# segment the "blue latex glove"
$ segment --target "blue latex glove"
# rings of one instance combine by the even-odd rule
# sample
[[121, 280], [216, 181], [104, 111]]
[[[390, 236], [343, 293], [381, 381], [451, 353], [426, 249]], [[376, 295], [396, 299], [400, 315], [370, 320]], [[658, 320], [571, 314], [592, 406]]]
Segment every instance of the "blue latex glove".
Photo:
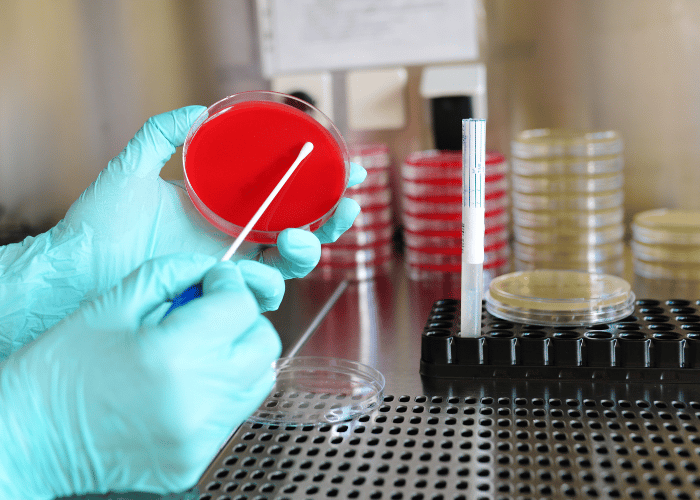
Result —
[[[162, 493], [184, 490], [194, 485], [231, 432], [260, 405], [273, 386], [274, 375], [271, 364], [281, 351], [280, 339], [267, 319], [261, 315], [255, 298], [246, 285], [237, 264], [198, 254], [182, 254], [150, 260], [105, 294], [84, 305], [33, 342], [6, 359], [0, 370], [0, 499], [39, 500], [90, 492], [135, 491]], [[204, 296], [176, 310], [160, 323], [167, 301], [190, 284], [203, 279]]]
[[[190, 106], [150, 118], [119, 155], [115, 157], [71, 207], [64, 219], [48, 232], [20, 243], [0, 248], [0, 359], [33, 339], [78, 307], [81, 301], [97, 296], [112, 287], [143, 262], [153, 257], [180, 252], [196, 252], [221, 256], [232, 241], [231, 237], [217, 230], [198, 213], [181, 185], [164, 181], [159, 175], [161, 168], [183, 142], [192, 123], [206, 109], [201, 106]], [[275, 269], [241, 266], [240, 270], [264, 311], [277, 309], [284, 292], [284, 279], [305, 276], [320, 260], [320, 244], [332, 241], [350, 227], [359, 211], [357, 202], [343, 198], [332, 218], [314, 234], [299, 229], [288, 229], [280, 234], [276, 246], [268, 247], [244, 243], [236, 257], [264, 262]], [[367, 173], [362, 168], [353, 164], [349, 185], [361, 182]]]

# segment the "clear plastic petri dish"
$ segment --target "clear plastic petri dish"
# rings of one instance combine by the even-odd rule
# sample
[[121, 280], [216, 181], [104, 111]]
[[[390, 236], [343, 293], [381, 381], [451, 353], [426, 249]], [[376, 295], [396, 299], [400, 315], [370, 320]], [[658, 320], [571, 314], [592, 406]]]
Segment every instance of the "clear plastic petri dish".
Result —
[[[417, 233], [421, 233], [427, 235], [441, 235], [447, 232], [462, 231], [462, 226], [461, 213], [450, 219], [420, 215], [420, 216], [403, 212], [402, 219], [405, 229]], [[492, 227], [503, 227], [507, 225], [509, 221], [509, 216], [508, 211], [502, 209], [491, 212], [487, 212], [485, 218], [485, 229], [487, 230]]]
[[613, 322], [627, 317], [634, 311], [635, 297], [628, 282], [617, 276], [567, 270], [536, 270], [510, 273], [494, 278], [491, 282], [485, 298], [487, 311], [497, 317], [518, 323], [558, 326], [579, 326]]
[[513, 230], [516, 240], [524, 244], [531, 245], [552, 245], [561, 244], [568, 245], [572, 244], [585, 245], [598, 245], [621, 241], [625, 233], [625, 228], [623, 224], [619, 223], [614, 225], [600, 227], [591, 229], [582, 229], [574, 226], [566, 227], [561, 227], [554, 230], [548, 230], [544, 228], [532, 228], [517, 226], [513, 226]]
[[555, 157], [551, 159], [533, 160], [528, 160], [514, 157], [511, 161], [511, 170], [514, 174], [526, 176], [549, 175], [594, 175], [618, 173], [623, 171], [624, 165], [624, 158], [620, 155], [615, 155], [604, 157], [595, 157], [595, 159], [569, 158], [561, 158]]
[[688, 280], [700, 280], [700, 264], [695, 263], [661, 262], [658, 261], [654, 262], [646, 261], [633, 256], [632, 262], [635, 275], [651, 279]]
[[513, 208], [512, 211], [514, 224], [522, 227], [539, 228], [566, 227], [574, 226], [580, 228], [597, 228], [622, 223], [624, 212], [623, 207], [593, 211], [559, 210], [526, 211]]
[[[402, 196], [401, 201], [403, 210], [409, 213], [419, 214], [462, 213], [462, 197], [438, 198], [427, 197], [423, 198], [413, 198], [406, 196]], [[506, 191], [492, 192], [485, 196], [485, 210], [490, 211], [507, 208], [509, 205], [509, 199]]]
[[383, 401], [385, 378], [378, 370], [358, 362], [336, 358], [320, 357], [294, 357], [278, 359], [273, 365], [276, 375], [275, 384], [269, 396], [248, 420], [248, 422], [275, 425], [305, 425], [332, 424], [356, 419], [377, 409]]
[[555, 157], [590, 157], [614, 155], [622, 153], [624, 148], [622, 139], [616, 131], [611, 130], [586, 132], [563, 129], [549, 129], [545, 128], [522, 131], [511, 143], [511, 152], [513, 157], [525, 159], [539, 159]]
[[239, 234], [295, 160], [305, 142], [311, 141], [315, 148], [302, 163], [248, 235], [247, 240], [258, 243], [273, 244], [281, 230], [291, 227], [315, 230], [331, 217], [345, 191], [349, 174], [349, 158], [347, 148], [341, 134], [330, 120], [318, 110], [302, 100], [283, 94], [265, 91], [252, 91], [232, 95], [214, 104], [198, 117], [186, 136], [183, 149], [184, 180], [188, 195], [199, 212], [214, 226], [233, 237]]
[[390, 205], [391, 201], [391, 190], [386, 187], [378, 187], [380, 188], [364, 189], [364, 188], [346, 192], [346, 197], [353, 199], [363, 208], [374, 207], [385, 207]]
[[367, 176], [361, 183], [347, 188], [347, 194], [362, 190], [381, 188], [386, 188], [389, 184], [389, 171], [385, 169], [372, 169], [367, 171]]
[[352, 247], [359, 247], [368, 245], [372, 245], [390, 242], [393, 234], [393, 225], [388, 224], [382, 227], [377, 227], [366, 229], [352, 227], [343, 233], [335, 242], [328, 244], [331, 248]]
[[[462, 181], [461, 177], [457, 180], [452, 180], [442, 179], [425, 182], [416, 182], [408, 180], [402, 180], [402, 191], [404, 195], [414, 198], [435, 197], [459, 197], [461, 200], [462, 192]], [[485, 196], [495, 193], [505, 192], [508, 188], [508, 182], [504, 175], [498, 175], [485, 180]]]
[[622, 189], [587, 194], [575, 193], [539, 194], [523, 193], [511, 191], [512, 205], [518, 209], [531, 211], [538, 210], [603, 210], [622, 206], [624, 201], [624, 194]]
[[[461, 232], [457, 232], [449, 233], [443, 236], [431, 236], [404, 230], [403, 235], [406, 246], [419, 250], [425, 248], [431, 249], [436, 248], [442, 249], [445, 248], [454, 248], [461, 249], [462, 243], [462, 237]], [[491, 228], [485, 232], [484, 239], [484, 248], [490, 248], [508, 240], [508, 229], [500, 225], [500, 227]]]
[[645, 261], [652, 262], [680, 263], [695, 264], [700, 264], [700, 246], [686, 245], [645, 244], [632, 239], [631, 244], [632, 253], [635, 258]]
[[513, 260], [514, 269], [517, 271], [528, 271], [544, 269], [559, 270], [571, 270], [598, 274], [623, 275], [625, 268], [625, 258], [614, 258], [606, 261], [594, 262], [582, 262], [577, 264], [564, 261], [525, 261], [516, 257], [511, 260]]
[[362, 229], [372, 228], [382, 226], [391, 223], [393, 216], [393, 212], [391, 206], [380, 206], [378, 207], [363, 207], [360, 213], [358, 214], [353, 223], [353, 228]]
[[638, 213], [633, 217], [632, 228], [632, 234], [635, 241], [647, 244], [694, 245], [700, 245], [700, 211], [686, 210], [658, 209]]
[[624, 183], [624, 178], [622, 173], [615, 173], [593, 176], [563, 176], [559, 175], [549, 176], [522, 176], [513, 174], [511, 177], [511, 183], [513, 191], [521, 193], [548, 194], [571, 193], [595, 193], [607, 191], [618, 190], [622, 188]]
[[358, 164], [365, 168], [368, 172], [375, 169], [382, 170], [388, 169], [391, 165], [391, 161], [389, 153], [389, 147], [385, 144], [378, 143], [374, 144], [358, 145], [351, 147], [349, 153], [350, 161]]
[[556, 262], [560, 265], [569, 265], [573, 269], [578, 269], [579, 265], [586, 262], [595, 263], [606, 261], [616, 258], [622, 258], [624, 251], [624, 245], [623, 241], [599, 245], [556, 244], [528, 245], [516, 241], [514, 244], [514, 254], [515, 258], [525, 261], [548, 262]]
[[[423, 181], [445, 179], [461, 180], [462, 174], [462, 151], [454, 151], [428, 150], [415, 152], [408, 155], [401, 167], [401, 176], [404, 180]], [[487, 151], [485, 161], [485, 172], [487, 177], [501, 175], [505, 175], [509, 169], [504, 156], [498, 153]]]

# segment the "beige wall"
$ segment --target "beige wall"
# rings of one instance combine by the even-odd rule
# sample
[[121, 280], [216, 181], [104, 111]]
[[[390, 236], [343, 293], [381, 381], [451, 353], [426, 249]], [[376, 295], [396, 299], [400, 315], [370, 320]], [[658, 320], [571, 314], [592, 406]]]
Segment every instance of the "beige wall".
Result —
[[[268, 86], [260, 75], [252, 0], [0, 0], [0, 203], [18, 217], [35, 223], [58, 218], [104, 166], [124, 145], [147, 116], [188, 104], [208, 104], [230, 93]], [[487, 29], [483, 54], [489, 70], [488, 146], [507, 153], [511, 136], [521, 130], [534, 127], [613, 128], [620, 131], [626, 142], [626, 206], [628, 214], [659, 206], [700, 208], [700, 1], [688, 0], [483, 0]], [[382, 140], [390, 143], [398, 160], [413, 149], [428, 147], [422, 100], [418, 96], [419, 67], [409, 68], [408, 125], [404, 130], [369, 134], [345, 131], [352, 140]], [[164, 170], [165, 177], [180, 177], [181, 162], [176, 158]]]

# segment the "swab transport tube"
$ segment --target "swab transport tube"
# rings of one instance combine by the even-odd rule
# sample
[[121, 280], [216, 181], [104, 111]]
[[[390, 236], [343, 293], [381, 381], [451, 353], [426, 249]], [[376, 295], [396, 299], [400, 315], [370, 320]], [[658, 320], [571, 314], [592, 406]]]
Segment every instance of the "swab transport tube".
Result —
[[476, 337], [480, 336], [482, 307], [485, 217], [485, 119], [462, 119], [462, 251], [461, 274], [461, 323], [460, 336], [465, 337]]

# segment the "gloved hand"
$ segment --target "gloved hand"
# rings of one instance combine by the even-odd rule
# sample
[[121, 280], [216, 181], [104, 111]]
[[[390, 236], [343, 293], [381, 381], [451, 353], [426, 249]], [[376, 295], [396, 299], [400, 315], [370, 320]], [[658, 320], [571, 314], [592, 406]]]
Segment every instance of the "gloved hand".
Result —
[[[48, 232], [20, 243], [0, 248], [0, 360], [34, 338], [79, 306], [81, 301], [94, 297], [108, 289], [146, 260], [157, 256], [180, 252], [196, 252], [221, 256], [232, 241], [231, 237], [217, 230], [196, 211], [182, 186], [164, 181], [159, 175], [161, 168], [183, 142], [192, 123], [206, 108], [199, 106], [190, 106], [150, 118], [119, 155], [115, 157], [71, 207], [64, 219]], [[296, 229], [282, 231], [274, 248], [248, 244], [240, 249], [236, 257], [261, 261], [275, 268], [283, 278], [301, 277], [310, 272], [320, 259], [320, 244], [332, 241], [350, 227], [360, 208], [354, 200], [343, 199], [332, 218], [314, 234]], [[267, 270], [242, 266], [241, 271], [264, 310], [277, 309], [284, 292], [284, 281]], [[362, 168], [353, 164], [349, 185], [361, 182], [367, 173]]]
[[[35, 341], [6, 359], [0, 370], [0, 499], [37, 500], [95, 492], [139, 491], [161, 493], [184, 490], [194, 485], [230, 433], [258, 407], [274, 385], [274, 375], [271, 364], [281, 351], [280, 339], [267, 319], [260, 314], [257, 302], [245, 284], [237, 264], [198, 254], [181, 254], [148, 261], [105, 294], [85, 304]], [[193, 283], [203, 279], [204, 296], [177, 309], [160, 322], [168, 300]]]

